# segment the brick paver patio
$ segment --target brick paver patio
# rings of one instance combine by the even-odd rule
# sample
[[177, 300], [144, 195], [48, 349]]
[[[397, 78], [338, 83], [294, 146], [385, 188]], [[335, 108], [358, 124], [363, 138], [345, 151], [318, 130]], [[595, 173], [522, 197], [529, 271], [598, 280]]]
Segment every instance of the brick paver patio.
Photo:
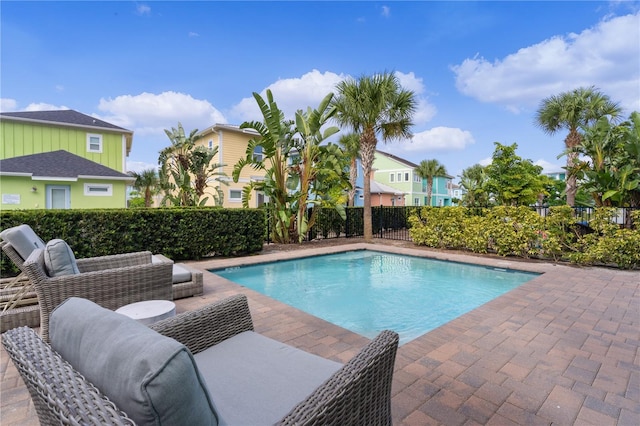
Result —
[[[398, 351], [394, 377], [392, 407], [395, 425], [640, 425], [640, 273], [603, 268], [583, 268], [545, 263], [525, 262], [433, 251], [402, 244], [365, 244], [357, 242], [340, 246], [303, 249], [294, 254], [314, 255], [348, 249], [368, 248], [544, 273], [520, 287], [400, 347]], [[189, 310], [236, 293], [247, 294], [257, 332], [327, 358], [343, 362], [349, 359], [367, 342], [365, 338], [211, 274], [205, 273], [205, 295], [177, 301], [178, 312]], [[4, 426], [39, 424], [28, 393], [6, 353], [1, 351], [0, 423]], [[268, 253], [236, 259], [211, 259], [191, 264], [204, 269], [292, 258], [293, 252]]]

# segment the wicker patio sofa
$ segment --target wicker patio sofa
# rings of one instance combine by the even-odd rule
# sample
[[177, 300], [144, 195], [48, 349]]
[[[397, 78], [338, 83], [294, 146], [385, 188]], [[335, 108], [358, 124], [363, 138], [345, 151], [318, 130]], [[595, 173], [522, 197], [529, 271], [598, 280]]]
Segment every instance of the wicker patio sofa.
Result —
[[172, 279], [172, 264], [167, 262], [152, 263], [151, 252], [142, 252], [105, 256], [77, 260], [77, 265], [80, 273], [50, 277], [44, 263], [44, 249], [35, 249], [23, 264], [23, 268], [37, 295], [40, 313], [40, 334], [46, 342], [49, 337], [49, 318], [53, 310], [68, 298], [79, 297], [88, 299], [106, 308], [114, 310], [120, 307], [131, 303], [148, 300], [173, 300]]
[[[23, 327], [4, 332], [2, 342], [27, 386], [42, 424], [183, 424], [258, 425], [267, 424], [298, 425], [391, 425], [391, 385], [398, 340], [396, 332], [383, 331], [344, 365], [302, 351], [255, 333], [247, 300], [244, 295], [237, 295], [193, 311], [186, 312], [146, 327], [135, 321], [82, 299], [70, 298], [53, 313], [51, 327], [52, 344], [45, 343], [31, 328]], [[74, 320], [78, 315], [87, 318], [84, 322]]]
[[[4, 307], [0, 312], [0, 333], [19, 326], [39, 327], [41, 314], [36, 293], [24, 271], [24, 260], [12, 244], [6, 241], [0, 241], [0, 247], [4, 253], [21, 271], [20, 275], [14, 278], [7, 288], [0, 288], [0, 306]], [[156, 254], [152, 256], [152, 263], [168, 262], [172, 264], [172, 283], [173, 299], [202, 295], [203, 291], [203, 272], [181, 263], [176, 263], [162, 255]], [[119, 264], [126, 264], [126, 259], [130, 259], [132, 255], [139, 255], [140, 252], [115, 255], [115, 258], [110, 256], [79, 259], [75, 259], [79, 269], [83, 272], [91, 270], [96, 264], [98, 269], [102, 269], [114, 267]]]

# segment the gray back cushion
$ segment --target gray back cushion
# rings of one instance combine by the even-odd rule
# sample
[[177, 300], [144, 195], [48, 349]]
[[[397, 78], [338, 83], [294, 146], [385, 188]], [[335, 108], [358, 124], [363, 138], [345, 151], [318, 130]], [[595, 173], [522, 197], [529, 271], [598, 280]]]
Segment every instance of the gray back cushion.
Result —
[[66, 242], [61, 239], [53, 239], [46, 244], [44, 252], [44, 260], [48, 275], [52, 277], [75, 274], [79, 274], [80, 272], [77, 266], [76, 260], [73, 252]]
[[100, 390], [139, 425], [217, 425], [217, 418], [205, 384], [198, 371], [191, 354], [185, 346], [171, 338], [165, 337], [132, 319], [104, 308], [86, 299], [70, 298], [54, 310], [51, 316], [49, 329], [51, 345], [61, 356]]
[[44, 250], [45, 245], [44, 241], [37, 235], [29, 225], [24, 224], [3, 230], [0, 234], [1, 239], [8, 242], [25, 261], [34, 249], [39, 248], [43, 248]]

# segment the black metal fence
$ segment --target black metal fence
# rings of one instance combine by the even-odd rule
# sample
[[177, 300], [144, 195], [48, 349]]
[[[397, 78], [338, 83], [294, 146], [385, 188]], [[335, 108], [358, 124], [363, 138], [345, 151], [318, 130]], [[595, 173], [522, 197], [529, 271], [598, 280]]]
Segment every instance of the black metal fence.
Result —
[[[359, 237], [363, 235], [363, 207], [351, 207], [346, 209], [346, 216], [344, 220], [335, 209], [323, 209], [318, 211], [314, 226], [310, 228], [306, 236], [306, 240]], [[377, 238], [394, 240], [411, 241], [408, 218], [413, 214], [420, 216], [421, 206], [409, 206], [393, 207], [377, 206], [372, 208], [372, 223], [373, 237]], [[633, 229], [637, 227], [632, 218], [631, 212], [639, 209], [636, 207], [625, 207], [616, 209], [617, 213], [613, 220], [622, 227]], [[591, 220], [595, 215], [595, 207], [574, 207], [574, 216], [582, 226], [588, 227]], [[549, 207], [530, 207], [543, 217], [549, 215]], [[469, 208], [467, 212], [471, 215], [483, 215], [487, 208]], [[267, 217], [267, 242], [271, 242], [271, 234], [269, 226], [271, 221]]]

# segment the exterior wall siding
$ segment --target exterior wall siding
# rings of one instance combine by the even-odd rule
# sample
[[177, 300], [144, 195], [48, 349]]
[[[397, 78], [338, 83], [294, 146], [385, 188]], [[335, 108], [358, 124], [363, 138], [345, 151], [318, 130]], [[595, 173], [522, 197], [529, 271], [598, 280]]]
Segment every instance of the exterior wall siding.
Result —
[[[238, 192], [242, 193], [243, 188], [250, 182], [251, 178], [262, 177], [264, 172], [255, 170], [248, 166], [243, 169], [240, 175], [237, 183], [233, 182], [232, 175], [234, 167], [241, 158], [245, 158], [248, 143], [255, 135], [229, 129], [222, 128], [217, 130], [215, 133], [210, 131], [203, 133], [197, 144], [205, 147], [209, 147], [209, 140], [212, 140], [214, 146], [218, 146], [218, 154], [214, 160], [225, 165], [221, 170], [228, 176], [228, 181], [229, 185], [218, 184], [224, 194], [223, 208], [243, 208], [241, 199], [232, 200], [230, 196], [232, 192]], [[258, 201], [255, 193], [253, 194], [248, 207], [257, 207]], [[207, 205], [214, 205], [212, 197], [207, 201]]]
[[[31, 123], [12, 122], [1, 120], [0, 125], [0, 132], [3, 142], [0, 146], [0, 158], [2, 159], [60, 150], [64, 150], [118, 171], [125, 172], [125, 162], [123, 154], [121, 133], [101, 132], [97, 130], [76, 129], [56, 126], [48, 126]], [[87, 152], [87, 134], [102, 134], [102, 153]]]
[[[422, 182], [414, 182], [414, 169], [411, 167], [377, 152], [376, 152], [374, 161], [375, 175], [375, 180], [397, 189], [405, 193], [404, 205], [410, 206], [415, 205], [415, 200], [418, 199], [418, 205], [424, 205], [424, 199], [426, 195], [422, 187]], [[398, 182], [398, 173], [400, 173], [401, 180]], [[394, 176], [393, 181], [391, 179], [391, 172]], [[408, 173], [408, 180], [405, 178]]]
[[[126, 208], [126, 185], [120, 181], [96, 179], [72, 181], [52, 180], [33, 180], [29, 178], [8, 176], [3, 176], [3, 180], [0, 209], [5, 210], [32, 209], [47, 209], [47, 185], [69, 186], [69, 194], [70, 208], [75, 209], [104, 208]], [[112, 186], [112, 194], [107, 196], [85, 196], [84, 191], [86, 183]]]

